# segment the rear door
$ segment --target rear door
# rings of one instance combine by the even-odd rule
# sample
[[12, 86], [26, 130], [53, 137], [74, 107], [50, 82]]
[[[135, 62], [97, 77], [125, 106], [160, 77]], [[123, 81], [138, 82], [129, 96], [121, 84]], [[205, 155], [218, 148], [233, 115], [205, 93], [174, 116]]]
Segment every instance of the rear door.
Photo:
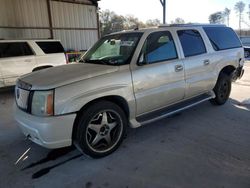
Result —
[[0, 43], [0, 54], [1, 70], [4, 83], [5, 86], [9, 86], [14, 85], [17, 78], [22, 75], [32, 72], [33, 68], [37, 66], [35, 60], [34, 53], [30, 47], [27, 42], [7, 42], [5, 43]]
[[66, 64], [66, 58], [64, 53], [64, 49], [60, 41], [35, 41], [34, 48], [36, 45], [36, 50], [38, 53], [36, 57], [36, 59], [38, 66], [44, 66], [49, 65], [56, 66]]
[[214, 77], [212, 74], [212, 63], [211, 54], [207, 53], [207, 49], [200, 31], [199, 31], [195, 29], [183, 29], [177, 31], [178, 36], [181, 44], [184, 56], [184, 60], [183, 60], [185, 68], [186, 89], [185, 96], [187, 98], [198, 95], [207, 91], [212, 82], [213, 84]]
[[173, 39], [172, 34], [168, 31], [158, 31], [150, 34], [147, 38], [141, 50], [139, 61], [137, 66], [132, 71], [134, 90], [136, 100], [137, 108], [137, 116], [166, 106], [179, 101], [183, 99], [185, 90], [184, 68], [182, 60], [179, 59], [175, 43]]

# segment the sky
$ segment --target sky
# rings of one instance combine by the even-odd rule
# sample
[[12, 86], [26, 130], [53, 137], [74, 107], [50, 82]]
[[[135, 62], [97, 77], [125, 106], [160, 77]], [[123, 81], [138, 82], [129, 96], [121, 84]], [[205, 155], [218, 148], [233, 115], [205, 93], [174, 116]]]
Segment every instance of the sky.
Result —
[[[171, 23], [175, 18], [179, 17], [185, 20], [185, 22], [200, 23], [209, 23], [208, 19], [209, 15], [215, 12], [219, 11], [223, 11], [227, 6], [231, 11], [230, 18], [230, 22], [229, 26], [235, 29], [238, 29], [238, 17], [235, 12], [234, 5], [240, 0], [166, 0], [166, 19], [167, 23]], [[99, 5], [100, 9], [104, 10], [108, 9], [120, 15], [133, 15], [140, 20], [144, 22], [149, 19], [158, 19], [162, 21], [162, 8], [160, 0], [100, 0]], [[242, 28], [249, 28], [250, 22], [247, 12], [249, 12], [248, 4], [250, 4], [250, 0], [241, 0], [246, 4], [244, 14], [244, 19], [249, 25], [242, 23]]]

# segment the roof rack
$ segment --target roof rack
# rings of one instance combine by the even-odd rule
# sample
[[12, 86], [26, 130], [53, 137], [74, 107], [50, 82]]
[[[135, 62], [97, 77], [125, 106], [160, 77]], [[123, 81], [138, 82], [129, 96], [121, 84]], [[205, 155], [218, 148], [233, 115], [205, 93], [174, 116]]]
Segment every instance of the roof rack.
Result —
[[196, 26], [205, 27], [203, 26], [210, 27], [226, 27], [226, 25], [222, 24], [207, 24], [193, 23], [189, 23], [187, 24], [163, 24], [158, 26], [159, 28], [166, 27], [187, 27]]

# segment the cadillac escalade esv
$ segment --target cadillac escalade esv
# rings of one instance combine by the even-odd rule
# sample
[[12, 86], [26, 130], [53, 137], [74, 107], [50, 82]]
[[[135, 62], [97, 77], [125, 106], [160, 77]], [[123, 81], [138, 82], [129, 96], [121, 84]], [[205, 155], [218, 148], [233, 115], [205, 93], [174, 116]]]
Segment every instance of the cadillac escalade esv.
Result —
[[166, 117], [208, 100], [217, 105], [223, 105], [229, 98], [232, 80], [241, 77], [243, 73], [244, 51], [241, 43], [237, 35], [231, 28], [221, 25], [172, 25], [153, 28], [119, 32], [103, 37], [85, 54], [81, 58], [77, 64], [64, 65], [31, 73], [21, 77], [17, 82], [15, 92], [16, 103], [15, 108], [15, 117], [18, 122], [23, 133], [32, 141], [47, 148], [56, 148], [68, 146], [74, 144], [79, 150], [88, 155], [95, 158], [106, 156], [116, 150], [122, 141], [128, 125], [134, 128]]

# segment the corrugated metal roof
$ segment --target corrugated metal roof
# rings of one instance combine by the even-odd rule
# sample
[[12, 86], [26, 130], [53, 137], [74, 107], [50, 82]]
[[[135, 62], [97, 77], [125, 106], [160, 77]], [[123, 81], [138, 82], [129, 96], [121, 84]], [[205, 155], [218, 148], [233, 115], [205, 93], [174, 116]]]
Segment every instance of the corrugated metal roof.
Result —
[[[0, 0], [0, 39], [44, 39], [49, 38], [54, 35], [54, 39], [60, 39], [65, 47], [67, 49], [82, 50], [86, 50], [95, 43], [98, 39], [97, 7], [92, 5], [99, 0], [93, 0], [93, 4], [91, 0], [49, 0], [52, 19], [52, 28], [50, 28], [47, 1], [45, 0]], [[53, 33], [51, 34], [51, 29]]]
[[54, 0], [57, 1], [67, 2], [76, 3], [91, 4], [93, 4], [97, 6], [98, 5], [98, 1], [101, 1], [99, 0]]
[[98, 34], [96, 29], [96, 31], [70, 30], [55, 30], [53, 31], [54, 35], [55, 40], [56, 39], [60, 39], [62, 43], [65, 48], [65, 50], [86, 50], [94, 44], [98, 39]]
[[98, 28], [97, 21], [96, 7], [93, 6], [69, 3], [59, 2], [55, 1], [51, 1], [51, 6], [52, 22], [52, 26], [55, 28]]
[[46, 1], [44, 0], [21, 0], [23, 1], [17, 0], [8, 1], [6, 0], [0, 0], [0, 10], [1, 14], [0, 19], [0, 26], [19, 27], [49, 27], [48, 14]]

